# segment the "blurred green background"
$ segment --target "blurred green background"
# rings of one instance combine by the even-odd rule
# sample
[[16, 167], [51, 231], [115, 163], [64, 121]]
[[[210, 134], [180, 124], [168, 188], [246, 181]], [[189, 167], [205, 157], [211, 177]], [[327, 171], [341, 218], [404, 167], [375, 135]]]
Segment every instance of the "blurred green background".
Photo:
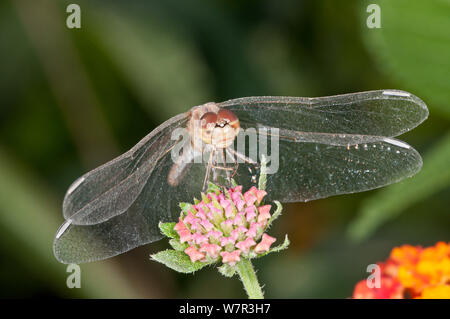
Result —
[[[156, 298], [245, 297], [239, 280], [223, 278], [212, 267], [192, 275], [180, 275], [148, 259], [148, 255], [168, 246], [162, 240], [106, 261], [82, 265], [81, 289], [69, 289], [66, 285], [66, 265], [57, 263], [52, 252], [53, 237], [62, 221], [61, 205], [65, 191], [77, 177], [127, 150], [164, 120], [195, 105], [245, 96], [262, 95], [321, 96], [377, 89], [404, 89], [424, 99], [430, 110], [429, 120], [402, 137], [424, 156], [424, 168], [413, 178], [383, 189], [300, 204], [285, 205], [285, 212], [270, 232], [280, 239], [287, 232], [291, 240], [290, 250], [255, 261], [260, 281], [270, 298], [345, 298], [351, 296], [355, 283], [367, 276], [366, 265], [386, 259], [393, 246], [407, 244], [427, 246], [441, 240], [450, 241], [449, 197], [450, 171], [450, 4], [449, 0], [319, 1], [170, 0], [160, 1], [77, 1], [81, 8], [81, 29], [68, 29], [65, 24], [68, 1], [44, 0], [11, 0], [0, 2], [0, 229], [0, 297]], [[381, 29], [369, 29], [366, 24], [369, 3], [379, 3], [381, 10]]]

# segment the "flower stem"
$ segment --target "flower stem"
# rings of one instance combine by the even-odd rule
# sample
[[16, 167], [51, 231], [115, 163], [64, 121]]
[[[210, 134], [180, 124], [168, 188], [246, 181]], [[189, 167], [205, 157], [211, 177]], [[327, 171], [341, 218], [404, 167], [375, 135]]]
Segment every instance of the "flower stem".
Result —
[[237, 271], [247, 293], [249, 299], [263, 299], [263, 293], [258, 281], [258, 280], [250, 259], [241, 259], [241, 261], [237, 263]]

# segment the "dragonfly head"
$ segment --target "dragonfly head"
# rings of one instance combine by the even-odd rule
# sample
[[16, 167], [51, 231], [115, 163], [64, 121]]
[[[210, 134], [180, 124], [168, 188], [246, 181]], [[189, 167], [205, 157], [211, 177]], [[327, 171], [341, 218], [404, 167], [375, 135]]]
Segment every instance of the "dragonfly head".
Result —
[[207, 112], [203, 114], [200, 118], [201, 135], [203, 143], [211, 144], [218, 148], [226, 148], [232, 144], [239, 131], [240, 127], [239, 119], [237, 117], [233, 112], [225, 109], [221, 109], [217, 112]]

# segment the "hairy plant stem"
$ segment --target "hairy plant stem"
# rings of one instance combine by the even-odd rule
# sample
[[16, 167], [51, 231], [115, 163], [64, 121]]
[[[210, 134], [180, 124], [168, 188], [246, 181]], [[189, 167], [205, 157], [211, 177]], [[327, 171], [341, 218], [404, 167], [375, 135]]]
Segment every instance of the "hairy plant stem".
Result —
[[258, 280], [250, 259], [241, 259], [241, 261], [237, 263], [237, 271], [247, 293], [249, 299], [262, 299], [264, 298], [262, 290], [258, 282]]

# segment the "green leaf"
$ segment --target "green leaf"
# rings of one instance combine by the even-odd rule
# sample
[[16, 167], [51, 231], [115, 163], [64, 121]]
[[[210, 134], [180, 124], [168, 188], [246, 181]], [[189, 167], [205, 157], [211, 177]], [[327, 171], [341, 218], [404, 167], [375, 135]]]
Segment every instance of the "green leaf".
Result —
[[177, 232], [174, 229], [174, 228], [176, 224], [175, 222], [169, 222], [167, 223], [159, 222], [159, 225], [158, 225], [163, 235], [170, 238], [177, 238], [179, 237]]
[[273, 214], [272, 215], [267, 224], [267, 228], [269, 228], [274, 220], [275, 220], [281, 215], [282, 211], [282, 206], [280, 202], [278, 201], [274, 201], [274, 202], [277, 206], [277, 208]]
[[208, 263], [196, 262], [192, 262], [187, 254], [181, 251], [171, 250], [164, 250], [150, 256], [152, 259], [159, 262], [176, 271], [182, 273], [192, 273], [206, 266]]
[[223, 264], [222, 266], [218, 267], [218, 271], [223, 275], [226, 277], [232, 277], [235, 275], [236, 271], [236, 266], [231, 266], [227, 264]]
[[188, 244], [186, 243], [182, 243], [177, 239], [171, 239], [170, 238], [169, 243], [172, 247], [173, 248], [178, 251], [184, 251], [188, 246]]
[[283, 250], [287, 249], [290, 243], [289, 238], [288, 240], [288, 235], [286, 235], [285, 238], [284, 242], [278, 246], [274, 247], [265, 253], [261, 254], [258, 255], [253, 258], [259, 258], [267, 255], [271, 253], [278, 252], [282, 250]]
[[258, 182], [258, 189], [263, 190], [267, 189], [266, 188], [267, 178], [267, 163], [266, 159], [264, 155], [261, 156], [261, 161], [260, 176]]
[[216, 193], [216, 195], [219, 191], [220, 193], [220, 187], [217, 185], [211, 182], [209, 182], [208, 186], [207, 193]]
[[179, 203], [179, 205], [180, 209], [181, 207], [182, 213], [187, 214], [192, 208], [192, 204], [190, 203], [183, 202]]
[[381, 10], [381, 28], [369, 29], [366, 25], [367, 14], [365, 9], [373, 0], [363, 1], [361, 11], [363, 36], [362, 37], [370, 51], [377, 60], [379, 67], [399, 83], [404, 84], [403, 89], [410, 91], [424, 99], [431, 108], [437, 108], [448, 117], [450, 117], [450, 87], [448, 79], [450, 72], [450, 21], [449, 17], [450, 7], [450, 1], [444, 0], [413, 1], [409, 0], [381, 0], [377, 2]]
[[202, 201], [206, 204], [208, 204], [210, 201], [208, 197], [205, 195], [207, 194], [201, 193]]
[[363, 204], [358, 217], [349, 227], [348, 234], [353, 240], [361, 240], [366, 238], [372, 234], [378, 227], [387, 221], [395, 217], [410, 206], [447, 187], [450, 185], [450, 171], [448, 168], [450, 161], [450, 132], [430, 151], [424, 157], [424, 165], [421, 171], [413, 178], [407, 180], [397, 184], [384, 188], [368, 199]]

